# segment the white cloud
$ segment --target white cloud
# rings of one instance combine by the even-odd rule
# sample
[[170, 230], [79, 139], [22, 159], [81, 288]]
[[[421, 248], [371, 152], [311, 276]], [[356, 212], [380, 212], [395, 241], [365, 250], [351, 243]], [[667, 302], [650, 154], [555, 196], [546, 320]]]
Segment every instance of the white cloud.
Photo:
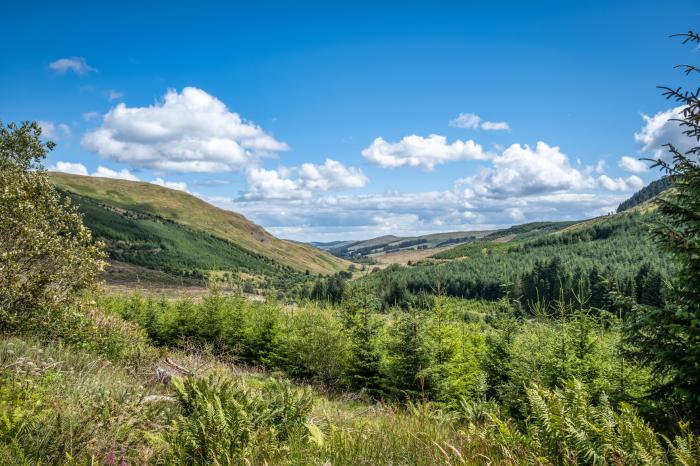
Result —
[[605, 171], [605, 161], [603, 160], [599, 160], [596, 164], [594, 170], [595, 172], [599, 174], [603, 174]]
[[109, 178], [126, 180], [133, 181], [140, 181], [138, 177], [134, 175], [127, 169], [122, 169], [118, 171], [113, 170], [99, 165], [96, 171], [89, 176]]
[[42, 135], [48, 138], [59, 138], [70, 137], [71, 133], [70, 127], [66, 124], [62, 123], [56, 124], [50, 121], [44, 120], [40, 120], [36, 123], [38, 123], [42, 130]]
[[676, 119], [682, 118], [682, 113], [683, 107], [679, 106], [665, 111], [659, 112], [652, 116], [642, 114], [645, 124], [640, 131], [634, 134], [635, 141], [642, 144], [642, 152], [652, 153], [658, 158], [668, 153], [668, 150], [663, 146], [670, 143], [683, 152], [687, 151], [695, 145], [695, 141], [691, 138], [683, 134], [683, 128]]
[[98, 70], [88, 65], [84, 57], [73, 56], [75, 57], [61, 58], [49, 64], [50, 69], [60, 74], [64, 74], [70, 70], [78, 75], [84, 75], [91, 72], [96, 72]]
[[510, 131], [510, 127], [508, 123], [504, 121], [496, 122], [488, 121], [484, 121], [481, 125], [481, 129], [489, 131]]
[[223, 103], [203, 90], [186, 86], [181, 93], [171, 90], [166, 93], [164, 100], [147, 107], [128, 107], [121, 102], [105, 115], [101, 127], [84, 135], [82, 142], [84, 147], [106, 158], [135, 166], [163, 171], [216, 173], [242, 170], [257, 166], [259, 158], [289, 149], [287, 144], [276, 140], [255, 124], [243, 121], [239, 114], [229, 111]]
[[643, 181], [638, 176], [634, 175], [624, 178], [617, 178], [613, 179], [606, 175], [602, 175], [596, 179], [597, 183], [601, 188], [611, 191], [622, 191], [637, 190], [643, 187], [644, 185]]
[[504, 121], [485, 121], [479, 116], [473, 113], [460, 113], [457, 117], [449, 121], [449, 126], [467, 129], [480, 129], [488, 131], [510, 131], [510, 127], [508, 123]]
[[[246, 173], [248, 189], [243, 195], [243, 199], [308, 199], [312, 197], [314, 192], [360, 188], [366, 185], [369, 180], [359, 168], [353, 167], [346, 167], [340, 162], [328, 158], [323, 165], [316, 165], [308, 162], [297, 168], [280, 167], [276, 170], [269, 170], [262, 168], [252, 168]], [[295, 172], [297, 175], [296, 179], [292, 179]]]
[[247, 173], [248, 191], [243, 194], [243, 198], [251, 200], [270, 199], [299, 199], [310, 198], [312, 194], [311, 191], [301, 188], [297, 182], [291, 179], [284, 177], [278, 170], [269, 170], [262, 168], [252, 168]]
[[88, 170], [83, 164], [79, 163], [66, 162], [62, 161], [58, 161], [54, 166], [49, 167], [50, 170], [66, 173], [78, 175], [88, 176]]
[[159, 177], [157, 177], [150, 183], [160, 186], [176, 190], [184, 191], [189, 193], [187, 184], [184, 182], [177, 182], [167, 181]]
[[622, 156], [618, 163], [619, 167], [626, 171], [634, 173], [642, 173], [648, 170], [648, 163], [628, 156]]
[[588, 218], [612, 211], [628, 195], [603, 193], [546, 193], [529, 196], [501, 198], [468, 198], [462, 190], [457, 188], [450, 190], [406, 193], [395, 191], [379, 193], [348, 195], [326, 195], [292, 199], [234, 199], [222, 197], [206, 199], [221, 207], [240, 212], [276, 234], [284, 237], [307, 241], [311, 239], [328, 240], [367, 238], [384, 234], [412, 236], [440, 231], [460, 231], [486, 229], [539, 220], [571, 220]]
[[488, 197], [504, 197], [534, 194], [542, 192], [553, 191], [573, 190], [591, 187], [591, 181], [583, 172], [571, 166], [567, 156], [556, 146], [550, 146], [540, 140], [533, 149], [527, 145], [514, 144], [504, 150], [502, 154], [493, 159], [493, 168], [484, 169], [476, 175], [468, 178], [463, 181], [471, 185], [476, 195]]
[[109, 101], [115, 100], [119, 99], [124, 96], [124, 93], [113, 89], [108, 91], [107, 96]]
[[330, 159], [326, 159], [324, 165], [315, 165], [311, 163], [303, 163], [299, 169], [299, 177], [302, 185], [307, 189], [325, 191], [337, 189], [359, 188], [363, 187], [369, 182], [369, 178], [363, 173], [361, 169], [354, 167], [346, 167], [340, 162]]
[[454, 127], [469, 129], [478, 129], [481, 123], [481, 119], [478, 115], [471, 113], [460, 113], [457, 117], [449, 121], [449, 126]]
[[449, 161], [466, 160], [484, 160], [490, 158], [490, 154], [483, 151], [482, 147], [471, 140], [464, 141], [458, 140], [448, 144], [446, 137], [433, 134], [426, 138], [415, 135], [406, 136], [396, 143], [390, 143], [379, 137], [374, 140], [371, 145], [362, 151], [362, 155], [373, 163], [386, 168], [393, 168], [406, 166], [413, 167], [419, 167], [425, 170], [432, 170], [435, 166]]

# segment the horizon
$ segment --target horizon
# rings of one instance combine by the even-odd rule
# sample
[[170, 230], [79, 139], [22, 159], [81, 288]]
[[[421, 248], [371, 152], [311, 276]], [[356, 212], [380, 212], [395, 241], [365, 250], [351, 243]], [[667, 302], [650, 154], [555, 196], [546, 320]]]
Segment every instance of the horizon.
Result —
[[[409, 4], [388, 3], [349, 7], [308, 3], [296, 7], [271, 3], [262, 6], [218, 5], [202, 2], [194, 12], [177, 3], [138, 5], [140, 15], [129, 14], [136, 5], [42, 4], [31, 15], [16, 3], [7, 7], [4, 41], [23, 45], [9, 48], [0, 66], [0, 121], [40, 120], [45, 136], [58, 144], [45, 163], [48, 169], [70, 173], [145, 181], [187, 192], [224, 209], [241, 213], [278, 237], [307, 243], [365, 239], [387, 235], [403, 237], [443, 232], [488, 230], [538, 221], [578, 220], [604, 215], [661, 174], [638, 159], [664, 156], [663, 143], [687, 144], [675, 120], [679, 110], [661, 96], [656, 86], [680, 82], [674, 64], [692, 62], [698, 50], [681, 47], [669, 35], [686, 31], [688, 21], [654, 2], [544, 3], [533, 6], [512, 2], [497, 5]], [[700, 14], [700, 8], [685, 0], [680, 6]]]

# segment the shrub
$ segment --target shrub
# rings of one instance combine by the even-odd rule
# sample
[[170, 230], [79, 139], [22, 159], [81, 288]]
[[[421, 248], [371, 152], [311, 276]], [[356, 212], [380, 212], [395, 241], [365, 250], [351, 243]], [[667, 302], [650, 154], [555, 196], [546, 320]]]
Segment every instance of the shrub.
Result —
[[93, 243], [90, 231], [83, 225], [81, 217], [68, 201], [62, 202], [41, 166], [41, 161], [54, 146], [52, 142], [44, 143], [40, 140], [41, 130], [37, 123], [26, 122], [19, 126], [11, 124], [6, 127], [0, 122], [0, 239], [0, 330], [37, 329], [46, 330], [51, 328], [46, 323], [53, 320], [76, 301], [81, 291], [92, 286], [103, 265], [104, 255], [100, 246]]

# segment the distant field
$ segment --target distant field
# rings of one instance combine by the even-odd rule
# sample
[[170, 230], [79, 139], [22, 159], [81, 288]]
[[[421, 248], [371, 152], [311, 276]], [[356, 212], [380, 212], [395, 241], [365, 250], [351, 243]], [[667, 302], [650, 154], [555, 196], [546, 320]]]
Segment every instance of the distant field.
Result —
[[393, 264], [408, 265], [409, 262], [414, 263], [453, 248], [458, 245], [454, 244], [437, 248], [418, 250], [405, 250], [371, 256], [378, 264], [378, 268], [383, 268]]

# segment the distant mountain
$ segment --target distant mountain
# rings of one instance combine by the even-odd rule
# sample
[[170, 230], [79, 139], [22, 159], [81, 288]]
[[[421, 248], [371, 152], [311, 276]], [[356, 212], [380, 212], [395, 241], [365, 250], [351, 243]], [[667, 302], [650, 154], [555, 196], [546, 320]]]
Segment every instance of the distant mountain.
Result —
[[672, 187], [672, 182], [670, 177], [666, 176], [658, 180], [652, 182], [634, 194], [628, 199], [622, 202], [617, 209], [617, 213], [619, 213], [641, 204], [649, 200]]
[[469, 242], [491, 233], [491, 231], [462, 231], [438, 233], [411, 237], [400, 237], [393, 235], [387, 235], [360, 241], [341, 241], [330, 243], [311, 243], [316, 246], [328, 251], [338, 257], [354, 259], [360, 259], [370, 256], [414, 249], [430, 249]]
[[254, 275], [275, 276], [285, 273], [313, 273], [330, 274], [348, 268], [349, 262], [308, 245], [280, 240], [240, 214], [215, 207], [190, 194], [148, 183], [56, 173], [49, 173], [57, 188], [70, 196], [84, 214], [86, 224], [96, 236], [106, 241], [112, 258], [140, 266], [181, 273], [197, 270], [239, 271]]

